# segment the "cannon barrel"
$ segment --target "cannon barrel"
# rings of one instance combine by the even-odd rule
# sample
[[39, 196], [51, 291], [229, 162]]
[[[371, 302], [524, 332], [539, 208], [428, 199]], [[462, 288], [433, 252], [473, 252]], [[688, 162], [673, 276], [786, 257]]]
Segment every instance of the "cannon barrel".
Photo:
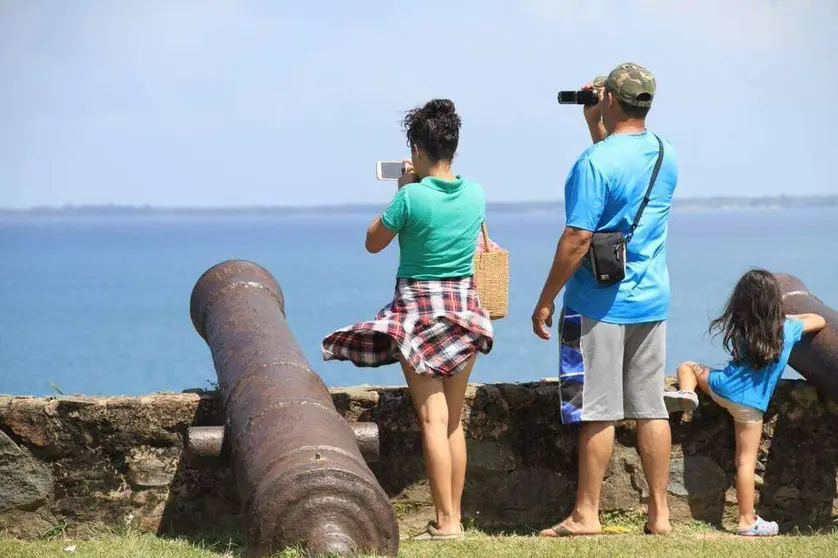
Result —
[[191, 321], [211, 351], [223, 401], [226, 428], [238, 492], [244, 507], [248, 547], [250, 556], [265, 556], [290, 546], [300, 546], [309, 554], [344, 554], [369, 553], [394, 556], [398, 550], [398, 525], [391, 503], [362, 457], [352, 430], [336, 409], [328, 389], [309, 364], [285, 321], [283, 292], [269, 272], [255, 263], [239, 260], [221, 262], [204, 272], [193, 288], [190, 304]]
[[774, 275], [780, 283], [785, 314], [813, 313], [822, 316], [827, 322], [826, 328], [813, 336], [806, 335], [803, 341], [795, 345], [790, 356], [789, 365], [815, 387], [820, 393], [834, 401], [838, 401], [838, 312], [827, 306], [809, 291], [805, 285], [795, 276], [778, 272]]
[[[222, 460], [228, 457], [229, 446], [227, 442], [223, 426], [195, 426], [187, 429], [185, 440], [185, 450], [188, 455], [201, 459]], [[378, 461], [379, 456], [379, 436], [377, 424], [370, 422], [357, 422], [350, 424], [355, 440], [362, 455], [367, 463]]]

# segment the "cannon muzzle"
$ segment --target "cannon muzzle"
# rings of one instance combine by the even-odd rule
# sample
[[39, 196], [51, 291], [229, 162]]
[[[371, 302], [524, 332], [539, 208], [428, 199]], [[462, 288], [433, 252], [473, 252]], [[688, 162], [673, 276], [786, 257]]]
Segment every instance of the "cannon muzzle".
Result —
[[827, 306], [809, 291], [805, 285], [796, 276], [780, 273], [774, 274], [780, 283], [785, 314], [813, 313], [822, 316], [827, 322], [827, 327], [814, 335], [804, 337], [803, 341], [794, 346], [790, 356], [789, 365], [814, 386], [820, 393], [833, 400], [838, 402], [838, 312]]

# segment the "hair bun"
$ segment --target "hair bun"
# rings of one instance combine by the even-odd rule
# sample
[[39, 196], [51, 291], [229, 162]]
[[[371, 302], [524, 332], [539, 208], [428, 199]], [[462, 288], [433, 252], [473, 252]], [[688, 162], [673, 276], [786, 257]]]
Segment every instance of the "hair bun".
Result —
[[425, 104], [424, 111], [430, 117], [452, 115], [456, 113], [454, 103], [449, 99], [434, 99]]

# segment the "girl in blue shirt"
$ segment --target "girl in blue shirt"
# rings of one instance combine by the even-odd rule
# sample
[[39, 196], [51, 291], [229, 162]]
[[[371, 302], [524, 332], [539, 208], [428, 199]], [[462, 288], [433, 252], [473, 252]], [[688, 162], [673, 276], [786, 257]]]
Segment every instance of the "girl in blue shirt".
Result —
[[773, 274], [760, 268], [748, 272], [740, 278], [720, 317], [712, 321], [709, 328], [711, 333], [722, 334], [724, 347], [732, 359], [724, 369], [715, 369], [693, 362], [681, 363], [677, 372], [679, 391], [665, 393], [665, 400], [670, 411], [692, 411], [699, 405], [695, 390], [697, 386], [732, 415], [735, 427], [736, 488], [739, 511], [739, 522], [737, 534], [745, 536], [777, 535], [778, 523], [765, 521], [754, 512], [754, 477], [758, 451], [762, 433], [762, 420], [777, 383], [786, 367], [792, 349], [804, 333], [820, 331], [827, 325], [823, 317], [813, 314], [785, 315], [780, 285]]

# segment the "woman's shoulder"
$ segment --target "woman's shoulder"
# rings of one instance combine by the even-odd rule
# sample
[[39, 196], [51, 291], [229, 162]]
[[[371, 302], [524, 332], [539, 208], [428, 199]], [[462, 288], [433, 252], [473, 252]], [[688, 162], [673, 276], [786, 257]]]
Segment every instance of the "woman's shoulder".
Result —
[[473, 181], [467, 181], [463, 184], [467, 187], [465, 199], [467, 199], [469, 204], [482, 214], [484, 214], [486, 210], [487, 202], [486, 196], [483, 188], [480, 183]]
[[461, 177], [463, 190], [473, 194], [478, 194], [482, 197], [484, 194], [484, 189], [481, 183], [471, 179], [465, 177]]

